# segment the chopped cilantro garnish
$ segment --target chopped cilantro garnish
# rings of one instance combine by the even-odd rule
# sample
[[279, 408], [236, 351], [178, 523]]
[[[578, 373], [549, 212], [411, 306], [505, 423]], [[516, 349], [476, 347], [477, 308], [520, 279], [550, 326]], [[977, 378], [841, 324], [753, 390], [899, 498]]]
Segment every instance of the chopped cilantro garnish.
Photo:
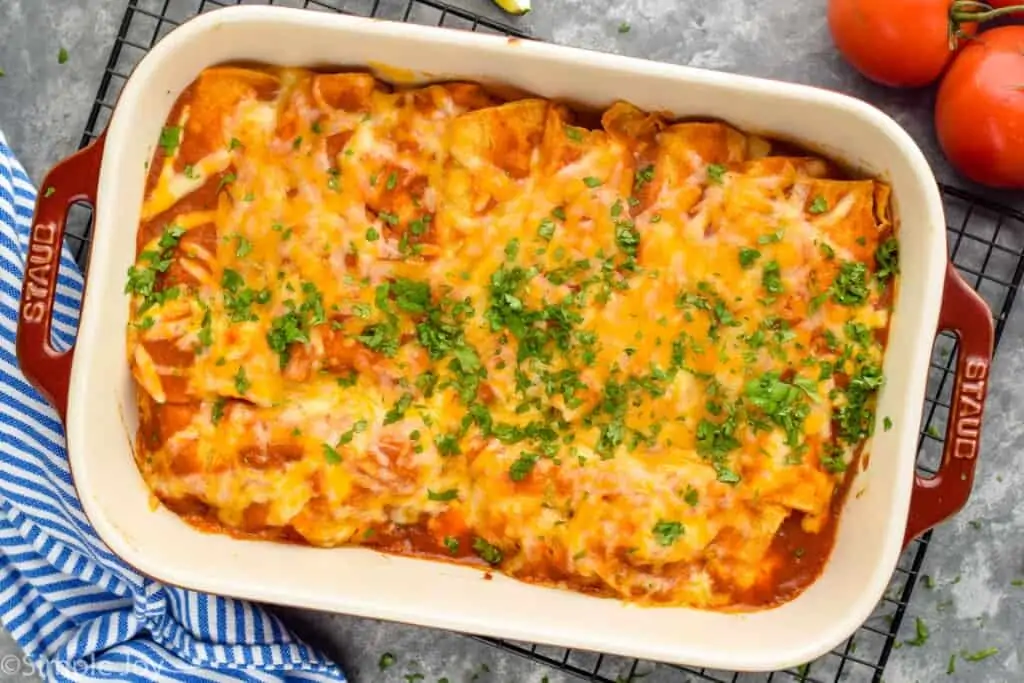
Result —
[[867, 404], [884, 382], [881, 367], [864, 364], [851, 379], [846, 389], [846, 403], [835, 410], [834, 418], [839, 424], [839, 436], [848, 443], [854, 444], [871, 434], [874, 423], [874, 413]]
[[445, 546], [448, 550], [450, 554], [454, 556], [458, 553], [460, 547], [460, 543], [458, 539], [451, 536], [445, 536], [443, 542]]
[[380, 670], [383, 671], [391, 667], [396, 664], [397, 660], [394, 654], [388, 652], [384, 652], [379, 659], [378, 665]]
[[[139, 264], [129, 267], [124, 292], [142, 297], [142, 302], [136, 313], [140, 316], [151, 307], [176, 298], [180, 291], [176, 285], [160, 291], [155, 291], [157, 274], [168, 271], [172, 262], [172, 253], [186, 229], [173, 224], [164, 228], [157, 244], [159, 251], [145, 250], [139, 256]], [[149, 265], [143, 266], [143, 261]]]
[[409, 223], [409, 230], [413, 236], [418, 236], [424, 234], [429, 229], [429, 225], [432, 219], [430, 215], [426, 215], [422, 217], [414, 219]]
[[234, 377], [234, 383], [237, 392], [242, 395], [246, 394], [251, 385], [247, 377], [244, 366], [240, 366]]
[[235, 238], [236, 248], [236, 258], [243, 258], [251, 253], [253, 248], [252, 243], [244, 236], [240, 234], [236, 234]]
[[163, 149], [167, 156], [172, 156], [180, 143], [182, 128], [178, 126], [169, 126], [162, 129], [159, 140], [159, 144]]
[[707, 174], [709, 181], [715, 184], [722, 184], [725, 172], [726, 172], [726, 167], [720, 164], [711, 164], [707, 166]]
[[876, 276], [880, 281], [884, 281], [899, 273], [899, 244], [895, 237], [891, 237], [878, 245], [875, 252]]
[[327, 173], [328, 175], [327, 186], [329, 190], [336, 191], [340, 190], [340, 171], [336, 168], [330, 168]]
[[617, 221], [615, 225], [615, 240], [620, 249], [631, 257], [635, 257], [637, 253], [637, 247], [640, 241], [640, 235], [632, 221]]
[[697, 489], [688, 484], [684, 497], [685, 502], [692, 507], [696, 507], [699, 502], [699, 494]]
[[767, 293], [772, 295], [784, 293], [784, 286], [781, 277], [781, 268], [778, 262], [773, 260], [765, 265], [762, 274], [762, 285]]
[[826, 260], [831, 260], [835, 258], [835, 251], [830, 245], [825, 242], [821, 242], [818, 246], [823, 256]]
[[327, 443], [323, 443], [322, 448], [324, 459], [328, 464], [333, 465], [338, 464], [342, 461], [342, 457], [336, 448]]
[[696, 432], [696, 440], [698, 452], [707, 457], [718, 458], [723, 457], [740, 446], [740, 442], [734, 436], [736, 428], [735, 417], [731, 415], [721, 423], [716, 423], [704, 418], [698, 424]]
[[499, 564], [502, 560], [503, 554], [499, 548], [480, 537], [475, 537], [473, 544], [473, 550], [487, 563], [493, 565]]
[[205, 310], [201, 322], [201, 326], [197, 336], [198, 345], [199, 349], [205, 349], [212, 345], [212, 315], [209, 307], [202, 304]]
[[234, 137], [232, 137], [229, 142], [229, 151], [234, 150], [243, 146], [240, 140]]
[[538, 230], [538, 234], [542, 239], [551, 240], [555, 232], [556, 226], [553, 220], [549, 218], [545, 218], [541, 220]]
[[742, 268], [747, 269], [753, 266], [754, 262], [761, 256], [761, 252], [756, 249], [745, 247], [739, 249], [739, 262]]
[[624, 34], [629, 32], [631, 28], [629, 22], [624, 21], [619, 24], [617, 31], [621, 34]]
[[221, 177], [218, 183], [217, 190], [218, 192], [225, 187], [230, 184], [234, 183], [237, 179], [236, 173], [230, 172], [221, 176]]
[[571, 141], [579, 143], [583, 141], [583, 135], [580, 129], [576, 127], [568, 125], [564, 125], [564, 130], [566, 135]]
[[961, 656], [965, 661], [972, 662], [978, 662], [1000, 653], [997, 648], [987, 648], [973, 653], [961, 652]]
[[869, 295], [866, 279], [868, 271], [864, 263], [848, 261], [841, 264], [840, 269], [830, 289], [832, 300], [840, 305], [849, 306], [856, 306], [865, 302]]
[[509, 261], [513, 261], [516, 259], [519, 252], [519, 240], [516, 238], [512, 238], [506, 245], [504, 249], [505, 256]]
[[654, 526], [652, 531], [658, 544], [664, 547], [672, 546], [684, 533], [684, 527], [679, 521], [668, 521], [660, 520]]
[[397, 185], [398, 180], [398, 176], [396, 172], [391, 171], [388, 176], [385, 185], [386, 190], [390, 191], [395, 189]]
[[390, 357], [394, 356], [397, 352], [399, 344], [398, 334], [397, 330], [390, 325], [386, 324], [374, 324], [364, 328], [361, 333], [356, 339], [373, 351], [380, 353], [385, 356]]
[[338, 441], [339, 446], [351, 443], [353, 441], [356, 434], [361, 433], [366, 430], [368, 423], [366, 420], [357, 420], [350, 429], [342, 433]]
[[281, 367], [286, 366], [289, 358], [289, 346], [293, 343], [299, 342], [304, 343], [309, 340], [301, 314], [295, 310], [291, 310], [286, 313], [273, 319], [271, 328], [267, 335], [268, 346], [278, 354]]
[[384, 426], [395, 423], [401, 420], [412, 403], [414, 397], [409, 393], [404, 393], [386, 414], [383, 422]]
[[893, 423], [890, 417], [886, 416], [883, 419], [883, 430], [887, 432], [891, 430]]
[[58, 52], [58, 64], [62, 65], [66, 63], [69, 58], [69, 54], [66, 48], [61, 47]]
[[226, 407], [226, 398], [222, 397], [217, 397], [214, 401], [211, 407], [211, 422], [215, 425], [219, 423], [223, 416], [225, 405]]
[[193, 165], [186, 165], [184, 168], [184, 174], [186, 178], [191, 180], [196, 179], [199, 177], [196, 173]]
[[400, 310], [411, 313], [417, 314], [426, 312], [431, 303], [431, 296], [430, 285], [426, 282], [419, 281], [403, 278], [399, 278], [392, 283], [391, 290], [395, 295], [395, 303]]
[[591, 176], [583, 177], [583, 183], [589, 188], [595, 188], [602, 185], [602, 181], [595, 177]]
[[432, 501], [445, 502], [454, 500], [458, 498], [458, 489], [450, 489], [438, 492], [428, 489], [428, 499]]
[[828, 204], [824, 197], [820, 195], [816, 195], [812, 200], [809, 206], [808, 210], [810, 213], [815, 215], [824, 213], [829, 210]]
[[512, 463], [509, 470], [509, 476], [511, 480], [517, 482], [521, 481], [527, 477], [533, 469], [538, 459], [538, 455], [531, 453], [522, 453], [517, 460]]
[[641, 189], [644, 185], [653, 181], [654, 177], [654, 164], [650, 164], [640, 169], [635, 173], [634, 182], [634, 188], [637, 190]]
[[445, 434], [436, 438], [435, 441], [439, 454], [444, 457], [448, 457], [460, 454], [461, 452], [459, 445], [458, 439], [455, 435]]
[[848, 466], [843, 453], [842, 449], [830, 444], [825, 446], [822, 453], [819, 457], [819, 462], [826, 471], [835, 474], [844, 473]]
[[905, 641], [906, 645], [918, 647], [922, 646], [926, 643], [930, 635], [929, 629], [923, 620], [919, 617], [915, 617], [915, 639]]
[[766, 372], [759, 378], [748, 382], [744, 389], [744, 396], [773, 423], [785, 431], [787, 444], [793, 448], [799, 445], [804, 421], [811, 410], [805, 399], [804, 393], [810, 394], [807, 385], [799, 385], [781, 380], [777, 372]]

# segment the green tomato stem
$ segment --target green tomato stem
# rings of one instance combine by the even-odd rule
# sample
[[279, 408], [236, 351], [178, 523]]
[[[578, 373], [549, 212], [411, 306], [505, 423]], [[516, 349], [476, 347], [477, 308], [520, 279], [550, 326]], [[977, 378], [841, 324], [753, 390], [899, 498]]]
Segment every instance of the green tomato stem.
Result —
[[1024, 4], [995, 9], [986, 3], [973, 0], [955, 0], [950, 7], [950, 20], [958, 29], [960, 24], [966, 23], [985, 22], [1001, 17], [1017, 13], [1024, 13]]
[[961, 30], [962, 23], [981, 23], [1012, 14], [1024, 13], [1024, 4], [996, 9], [987, 3], [976, 0], [954, 0], [949, 6], [948, 35], [948, 46], [951, 52], [957, 49], [959, 39], [967, 37]]

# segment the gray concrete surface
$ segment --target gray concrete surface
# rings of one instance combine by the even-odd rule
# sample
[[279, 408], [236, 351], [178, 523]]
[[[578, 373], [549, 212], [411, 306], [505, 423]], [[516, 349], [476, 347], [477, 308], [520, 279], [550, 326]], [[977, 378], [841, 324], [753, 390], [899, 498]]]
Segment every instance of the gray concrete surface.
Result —
[[[915, 618], [920, 617], [931, 632], [924, 646], [905, 645], [894, 651], [883, 679], [891, 683], [946, 681], [997, 683], [1024, 680], [1024, 586], [1014, 584], [1024, 578], [1024, 506], [1017, 503], [1024, 480], [1019, 454], [1024, 450], [1024, 387], [1016, 382], [1024, 373], [1024, 326], [1019, 303], [1010, 319], [996, 362], [975, 496], [962, 514], [936, 531], [923, 571], [933, 578], [915, 591], [900, 640], [913, 639]], [[831, 49], [821, 0], [537, 0], [534, 12], [516, 23], [536, 36], [559, 43], [696, 66], [813, 84], [854, 94], [883, 108], [911, 132], [926, 152], [940, 180], [966, 186], [944, 162], [935, 145], [930, 121], [931, 91], [897, 92], [873, 86], [849, 70]], [[0, 114], [0, 127], [34, 179], [39, 180], [49, 166], [76, 148], [127, 0], [0, 0]], [[421, 672], [428, 683], [446, 676], [452, 683], [475, 680], [556, 683], [569, 679], [454, 633], [329, 615], [288, 611], [285, 615], [297, 628], [343, 663], [353, 681], [400, 681]], [[958, 659], [954, 674], [946, 674], [950, 654], [996, 648], [998, 653], [977, 663]], [[654, 671], [645, 681], [685, 681], [691, 677], [677, 671], [644, 665], [640, 671]], [[834, 657], [811, 667], [811, 678], [833, 681], [836, 663]], [[195, 9], [199, 0], [168, 0], [171, 11], [182, 17]], [[869, 681], [866, 668], [847, 665], [840, 680]], [[869, 660], [880, 645], [869, 637], [858, 639], [859, 655]], [[485, 0], [461, 0], [461, 6], [501, 17]], [[384, 651], [395, 653], [399, 663], [381, 673], [377, 661]], [[0, 631], [0, 657], [19, 652], [11, 639]], [[371, 0], [338, 0], [334, 3], [364, 12]], [[1024, 224], [1008, 226], [1013, 243], [1024, 241]], [[160, 10], [164, 0], [138, 0], [142, 7]], [[1020, 196], [987, 193], [1020, 207]], [[400, 14], [403, 4], [384, 2], [386, 13]], [[61, 46], [69, 52], [68, 63], [59, 66], [57, 56]], [[613, 659], [601, 673], [615, 679]], [[761, 681], [764, 677], [743, 677], [738, 680]], [[617, 30], [626, 21], [629, 32]]]

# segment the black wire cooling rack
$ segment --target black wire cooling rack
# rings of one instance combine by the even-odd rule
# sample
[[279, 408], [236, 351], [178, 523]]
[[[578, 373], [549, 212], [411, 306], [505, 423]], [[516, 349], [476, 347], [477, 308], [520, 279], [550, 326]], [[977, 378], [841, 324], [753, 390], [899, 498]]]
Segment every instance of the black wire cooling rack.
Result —
[[[796, 669], [762, 674], [746, 674], [704, 669], [696, 670], [583, 651], [483, 638], [479, 640], [595, 683], [618, 683], [642, 678], [652, 681], [706, 681], [756, 683], [803, 681], [810, 683], [879, 683], [892, 650], [930, 543], [930, 533], [913, 542], [904, 553], [883, 600], [858, 632], [835, 650]], [[1024, 273], [1024, 213], [984, 200], [954, 187], [942, 186], [948, 225], [950, 257], [996, 313], [996, 342], [1000, 339]], [[122, 87], [135, 65], [161, 38], [191, 16], [242, 1], [216, 0], [129, 0], [81, 142], [82, 147], [94, 140], [105, 128]], [[482, 15], [435, 0], [267, 0], [258, 4], [272, 4], [525, 37], [523, 32]], [[937, 338], [932, 359], [919, 444], [918, 470], [933, 475], [941, 457], [942, 439], [949, 413], [956, 353], [956, 338], [944, 333]], [[91, 214], [82, 209], [68, 221], [69, 244], [80, 266], [86, 268], [91, 232]]]

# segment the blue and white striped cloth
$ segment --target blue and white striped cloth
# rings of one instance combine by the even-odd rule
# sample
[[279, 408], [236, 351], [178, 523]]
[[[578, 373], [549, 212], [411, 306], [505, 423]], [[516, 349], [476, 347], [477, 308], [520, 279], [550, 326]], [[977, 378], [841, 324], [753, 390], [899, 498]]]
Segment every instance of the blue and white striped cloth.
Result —
[[[125, 565], [104, 546], [86, 521], [72, 485], [61, 424], [55, 412], [20, 375], [15, 354], [16, 316], [36, 191], [0, 135], [0, 418], [0, 620], [25, 651], [24, 659], [0, 658], [0, 677], [36, 672], [48, 680], [255, 681], [300, 680], [345, 682], [345, 676], [335, 665], [287, 631], [281, 621], [261, 607], [241, 601], [172, 588], [150, 580]], [[83, 280], [67, 250], [63, 251], [54, 326], [57, 343], [67, 347], [74, 339]]]

